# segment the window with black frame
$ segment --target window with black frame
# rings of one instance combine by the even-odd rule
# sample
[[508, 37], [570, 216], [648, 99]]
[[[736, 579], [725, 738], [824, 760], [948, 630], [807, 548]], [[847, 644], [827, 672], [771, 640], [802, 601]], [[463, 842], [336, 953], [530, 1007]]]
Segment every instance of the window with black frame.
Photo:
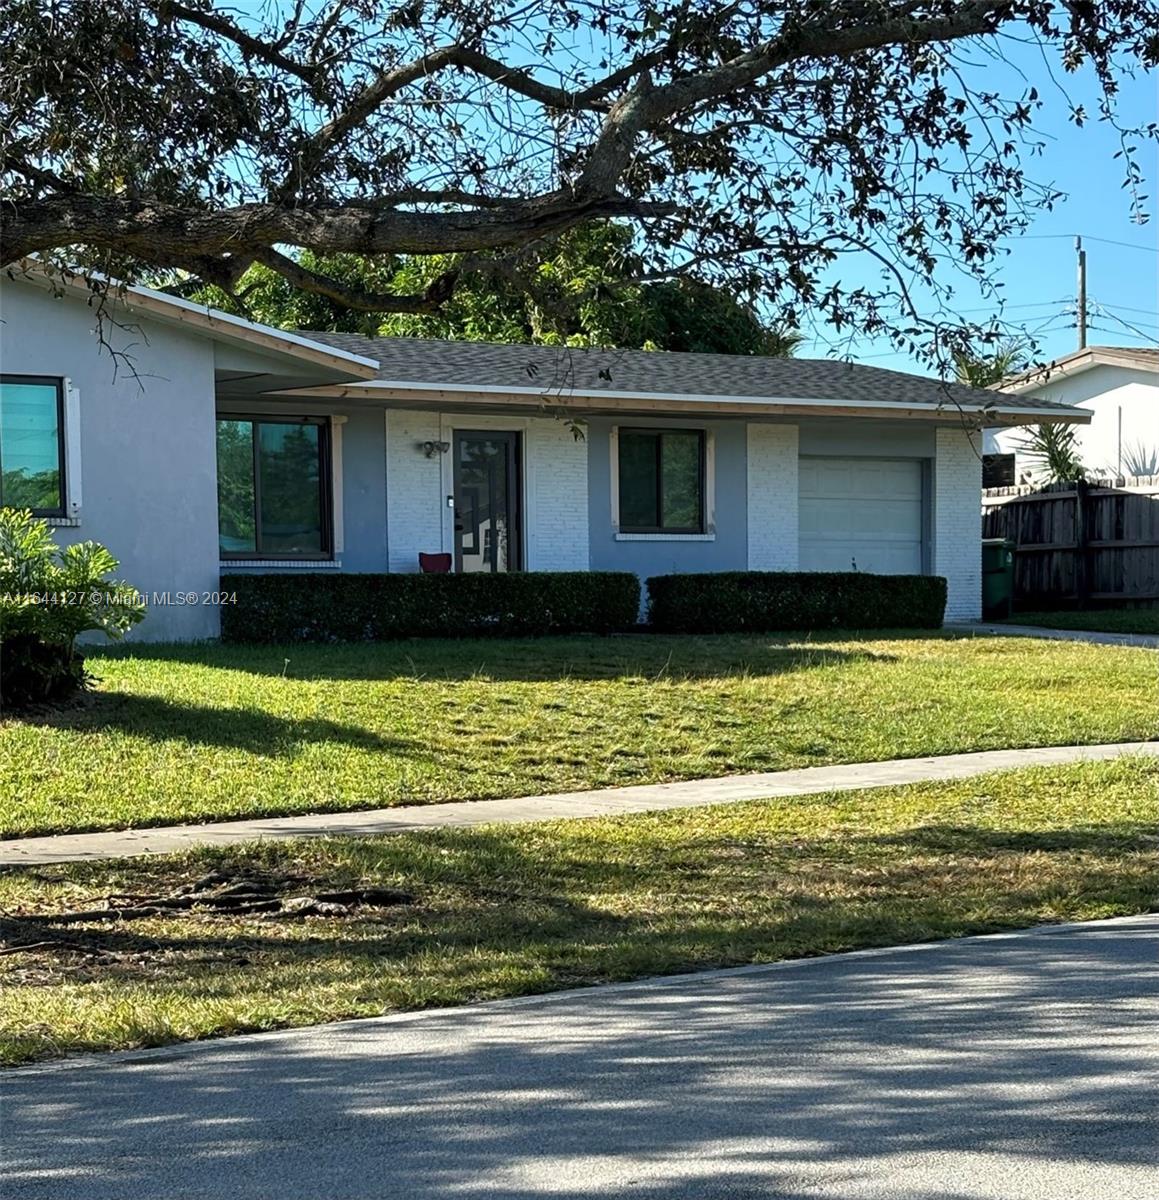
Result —
[[63, 380], [51, 377], [1, 375], [0, 380], [0, 506], [30, 510], [38, 516], [65, 516], [65, 473]]
[[618, 434], [619, 530], [625, 533], [703, 533], [705, 529], [705, 434], [703, 430], [620, 428]]
[[329, 496], [329, 423], [323, 418], [255, 417], [219, 416], [217, 423], [217, 449], [220, 551], [223, 559], [329, 559], [333, 545]]

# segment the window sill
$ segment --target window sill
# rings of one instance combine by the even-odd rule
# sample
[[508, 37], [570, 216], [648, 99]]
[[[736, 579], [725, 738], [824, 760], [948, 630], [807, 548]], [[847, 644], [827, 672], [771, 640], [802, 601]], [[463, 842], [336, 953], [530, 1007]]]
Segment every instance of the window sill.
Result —
[[320, 570], [341, 570], [341, 563], [336, 560], [263, 560], [259, 559], [249, 560], [235, 560], [220, 560], [219, 569], [227, 574], [231, 569], [242, 568], [270, 568]]
[[634, 542], [712, 542], [716, 540], [715, 532], [703, 533], [627, 533], [615, 532], [613, 536], [615, 541]]
[[41, 519], [50, 527], [63, 528], [76, 528], [81, 526], [81, 517], [46, 517]]

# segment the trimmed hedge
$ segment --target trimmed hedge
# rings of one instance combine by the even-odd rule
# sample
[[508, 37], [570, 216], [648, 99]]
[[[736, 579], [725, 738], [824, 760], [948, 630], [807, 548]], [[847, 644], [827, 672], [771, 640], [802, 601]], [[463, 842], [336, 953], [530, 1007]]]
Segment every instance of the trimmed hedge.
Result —
[[938, 628], [942, 625], [947, 593], [944, 577], [855, 573], [742, 572], [662, 575], [647, 580], [650, 625], [658, 632], [721, 633], [749, 631], [902, 628]]
[[222, 641], [236, 643], [371, 641], [411, 637], [514, 636], [577, 633], [605, 633], [632, 627], [639, 619], [640, 583], [634, 574], [603, 572], [543, 572], [447, 574], [329, 574], [301, 572], [292, 574], [231, 574], [221, 577], [222, 591], [236, 594], [236, 602], [222, 605]]

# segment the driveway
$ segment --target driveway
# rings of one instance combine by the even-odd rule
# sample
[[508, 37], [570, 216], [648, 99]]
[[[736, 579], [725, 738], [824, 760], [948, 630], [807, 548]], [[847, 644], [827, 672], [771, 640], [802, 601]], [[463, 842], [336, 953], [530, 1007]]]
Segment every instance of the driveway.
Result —
[[8, 1073], [4, 1082], [4, 1198], [66, 1200], [354, 1200], [424, 1198], [644, 1197], [661, 1200], [757, 1197], [916, 1200], [1063, 1200], [1153, 1200], [1159, 1193], [1159, 921], [1153, 916], [707, 974], [97, 1059]]

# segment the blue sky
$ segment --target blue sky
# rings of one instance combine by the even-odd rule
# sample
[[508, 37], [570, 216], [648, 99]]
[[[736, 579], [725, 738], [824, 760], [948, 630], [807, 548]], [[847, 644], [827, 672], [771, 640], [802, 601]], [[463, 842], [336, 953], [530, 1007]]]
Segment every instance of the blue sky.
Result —
[[[1121, 144], [1114, 128], [1093, 118], [1081, 128], [1068, 121], [1066, 101], [1052, 84], [1037, 50], [1018, 45], [1009, 55], [1047, 102], [1037, 119], [1037, 131], [1045, 145], [1041, 155], [1027, 161], [1028, 175], [1067, 194], [1050, 213], [1041, 213], [1024, 236], [1009, 239], [993, 275], [1004, 284], [1005, 321], [1038, 334], [1043, 358], [1057, 357], [1078, 347], [1073, 308], [1076, 294], [1075, 234], [1082, 234], [1087, 255], [1088, 344], [1159, 346], [1159, 154], [1155, 142], [1136, 142], [1145, 177], [1142, 193], [1149, 197], [1143, 206], [1152, 218], [1143, 225], [1132, 221], [1129, 193], [1123, 189], [1123, 163], [1113, 157]], [[1123, 81], [1119, 102], [1120, 122], [1126, 126], [1159, 121], [1159, 77], [1152, 73]], [[852, 358], [874, 365], [904, 370], [922, 369], [904, 354], [895, 353], [885, 339], [861, 339], [851, 349]], [[955, 312], [984, 323], [996, 307], [963, 277], [956, 289]], [[1069, 78], [1054, 68], [1071, 98], [1096, 115], [1098, 92], [1093, 78], [1085, 72]], [[879, 279], [880, 267], [867, 256], [849, 255], [839, 272], [847, 282], [852, 278]], [[823, 356], [833, 351], [819, 338], [801, 347], [801, 356]], [[986, 66], [986, 86], [996, 87], [998, 68]]]

